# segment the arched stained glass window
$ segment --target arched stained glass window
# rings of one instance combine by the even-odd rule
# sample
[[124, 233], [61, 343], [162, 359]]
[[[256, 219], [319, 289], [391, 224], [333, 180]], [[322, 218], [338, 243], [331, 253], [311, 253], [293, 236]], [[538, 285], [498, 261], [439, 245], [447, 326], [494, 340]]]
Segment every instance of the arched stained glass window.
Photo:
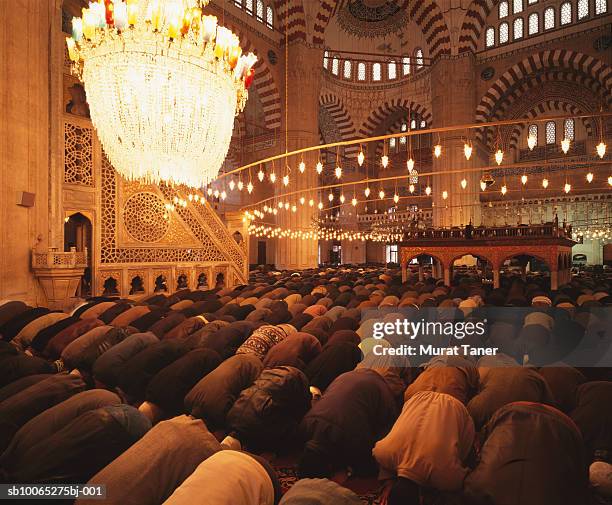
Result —
[[405, 55], [402, 59], [402, 71], [404, 76], [410, 74], [411, 70], [410, 65], [411, 67], [410, 57]]
[[273, 10], [271, 6], [267, 6], [266, 11], [266, 24], [268, 28], [273, 29], [274, 25], [274, 17]]
[[375, 81], [380, 81], [381, 79], [381, 64], [379, 63], [374, 63], [372, 67], [372, 79]]
[[415, 52], [415, 54], [416, 66], [417, 70], [423, 68], [424, 64], [423, 52], [421, 48], [417, 48]]
[[345, 60], [344, 63], [343, 75], [345, 79], [351, 79], [352, 71], [352, 62], [349, 60]]
[[519, 17], [514, 20], [513, 25], [513, 39], [516, 40], [523, 38], [523, 18]]
[[499, 31], [499, 43], [502, 44], [507, 43], [509, 39], [509, 26], [507, 22], [504, 22], [500, 24]]
[[366, 67], [365, 63], [361, 62], [359, 62], [357, 68], [357, 77], [359, 81], [365, 81], [366, 77]]
[[572, 21], [572, 5], [570, 2], [566, 2], [561, 5], [560, 10], [560, 24], [562, 25], [566, 25], [571, 23]]
[[539, 14], [536, 12], [529, 14], [528, 23], [528, 31], [529, 35], [537, 34], [539, 31]]
[[551, 29], [555, 27], [555, 11], [553, 7], [548, 7], [544, 12], [544, 29], [547, 30]]
[[495, 44], [495, 30], [492, 26], [486, 29], [485, 42], [487, 48], [493, 47]]
[[538, 143], [538, 128], [537, 124], [530, 124], [528, 130], [528, 136], [530, 137], [534, 137], [536, 140], [535, 146], [536, 145], [537, 147]]
[[257, 5], [256, 13], [256, 17], [258, 21], [263, 22], [264, 18], [264, 5], [263, 0], [257, 0], [256, 7]]
[[550, 145], [551, 144], [555, 144], [556, 140], [556, 125], [554, 121], [548, 121], [545, 126], [546, 140], [546, 144]]
[[577, 19], [580, 20], [587, 18], [589, 15], [589, 0], [578, 0], [577, 9]]
[[599, 15], [603, 14], [607, 12], [607, 0], [595, 0], [595, 15]]
[[331, 70], [334, 75], [338, 75], [339, 73], [339, 61], [338, 57], [334, 56], [332, 60], [332, 70]]
[[499, 14], [499, 18], [502, 19], [508, 16], [509, 12], [509, 6], [508, 2], [504, 0], [499, 3], [499, 8], [498, 12]]
[[388, 79], [391, 80], [396, 79], [397, 75], [397, 65], [395, 61], [390, 61], [388, 64]]
[[575, 137], [575, 124], [574, 119], [566, 119], [564, 122], [564, 138], [569, 140], [574, 141]]

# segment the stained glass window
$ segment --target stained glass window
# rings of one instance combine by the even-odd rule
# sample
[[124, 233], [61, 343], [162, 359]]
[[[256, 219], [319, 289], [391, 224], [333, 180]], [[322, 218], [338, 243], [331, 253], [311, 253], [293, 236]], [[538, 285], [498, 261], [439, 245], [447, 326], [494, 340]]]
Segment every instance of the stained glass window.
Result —
[[589, 16], [589, 0], [578, 0], [577, 9], [577, 19], [580, 20], [585, 18]]
[[349, 79], [351, 78], [352, 70], [352, 64], [350, 60], [345, 60], [344, 63], [343, 75], [345, 79]]
[[528, 22], [528, 31], [529, 35], [537, 34], [539, 30], [539, 14], [535, 12], [529, 15]]
[[513, 36], [514, 40], [522, 39], [523, 35], [523, 18], [519, 18], [514, 19], [513, 26]]
[[556, 141], [556, 125], [554, 121], [548, 121], [546, 124], [545, 128], [546, 134], [546, 143], [549, 144], [554, 144]]
[[359, 81], [365, 81], [366, 77], [366, 67], [365, 63], [361, 62], [359, 62], [357, 68], [357, 77]]
[[499, 43], [502, 44], [507, 43], [509, 39], [509, 26], [507, 22], [504, 22], [500, 24], [499, 31]]
[[553, 7], [548, 7], [544, 12], [544, 29], [546, 30], [551, 29], [555, 27], [555, 11]]
[[509, 13], [509, 7], [508, 2], [504, 0], [499, 3], [499, 18], [501, 19], [507, 17]]
[[561, 5], [560, 12], [560, 24], [563, 25], [570, 24], [572, 21], [572, 6], [570, 2], [566, 2]]
[[495, 44], [495, 30], [493, 27], [489, 27], [486, 31], [485, 41], [487, 49], [488, 48], [493, 47]]

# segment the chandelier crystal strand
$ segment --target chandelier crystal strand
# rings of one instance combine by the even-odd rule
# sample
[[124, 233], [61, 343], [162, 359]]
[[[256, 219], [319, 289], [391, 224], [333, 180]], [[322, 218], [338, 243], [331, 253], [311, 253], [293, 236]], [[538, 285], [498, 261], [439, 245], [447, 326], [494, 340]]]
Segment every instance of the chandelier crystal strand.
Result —
[[217, 25], [217, 17], [202, 15], [201, 7], [208, 5], [208, 0], [170, 0], [163, 2], [148, 0], [131, 0], [126, 3], [118, 0], [91, 2], [81, 18], [73, 18], [73, 34], [67, 40], [69, 55], [73, 63], [72, 71], [84, 84], [94, 126], [109, 159], [118, 172], [128, 179], [154, 183], [162, 181], [201, 188], [216, 178], [228, 151], [234, 123], [234, 117], [244, 109], [254, 74], [253, 66], [257, 59], [253, 53], [242, 55], [238, 37], [229, 30]]

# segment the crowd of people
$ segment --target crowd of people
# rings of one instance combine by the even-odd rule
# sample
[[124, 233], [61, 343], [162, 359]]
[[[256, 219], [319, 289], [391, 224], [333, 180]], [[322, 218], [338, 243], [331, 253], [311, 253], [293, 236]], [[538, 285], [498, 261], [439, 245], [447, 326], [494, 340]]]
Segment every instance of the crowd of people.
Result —
[[[0, 302], [0, 483], [84, 483], [106, 485], [106, 497], [94, 502], [121, 505], [193, 504], [222, 505], [350, 505], [363, 503], [351, 484], [361, 478], [378, 482], [376, 503], [392, 505], [588, 505], [612, 502], [612, 369], [609, 365], [611, 285], [604, 280], [580, 278], [552, 293], [539, 280], [505, 279], [497, 290], [465, 277], [451, 288], [434, 279], [401, 281], [401, 271], [377, 267], [252, 272], [248, 285], [210, 290], [185, 290], [130, 299], [98, 297], [81, 302], [69, 314], [8, 299]], [[374, 348], [399, 346], [400, 337], [373, 338], [373, 323], [420, 316], [426, 308], [445, 321], [474, 321], [487, 315], [487, 331], [469, 343], [497, 347], [495, 356], [446, 355], [413, 357], [374, 352]], [[289, 489], [282, 485], [274, 461], [279, 456], [294, 462], [298, 479]], [[452, 336], [435, 335], [430, 338], [440, 347], [452, 345]]]

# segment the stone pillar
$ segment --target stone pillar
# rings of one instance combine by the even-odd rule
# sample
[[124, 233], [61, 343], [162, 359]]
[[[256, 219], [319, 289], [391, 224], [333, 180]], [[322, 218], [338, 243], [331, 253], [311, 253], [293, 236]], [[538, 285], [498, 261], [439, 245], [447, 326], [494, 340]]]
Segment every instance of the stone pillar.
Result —
[[[50, 65], [50, 33], [61, 28], [59, 24], [61, 1], [24, 0], [17, 2], [2, 2], [3, 11], [0, 18], [0, 105], [2, 112], [0, 119], [0, 298], [22, 299], [32, 304], [46, 304], [45, 296], [30, 267], [31, 249], [36, 246], [45, 249], [49, 246], [49, 165], [50, 105], [49, 76], [52, 69]], [[22, 192], [35, 193], [34, 207], [18, 206]]]
[[[465, 225], [471, 220], [477, 227], [481, 222], [479, 187], [480, 173], [460, 170], [476, 167], [487, 161], [481, 157], [485, 154], [474, 144], [474, 130], [464, 130], [432, 135], [432, 146], [439, 142], [443, 148], [440, 158], [433, 157], [433, 172], [442, 172], [434, 176], [432, 185], [433, 227], [445, 227]], [[433, 65], [431, 77], [433, 127], [441, 127], [470, 123], [474, 122], [475, 98], [475, 62], [472, 54], [454, 59], [440, 59]], [[466, 160], [464, 153], [464, 144], [467, 139], [472, 141], [473, 149], [470, 161]], [[464, 177], [468, 183], [464, 190], [460, 182]], [[458, 169], [458, 173], [444, 175], [444, 172]], [[442, 191], [448, 191], [448, 198], [443, 200]]]
[[424, 273], [422, 265], [419, 262], [418, 269], [418, 278], [419, 282], [423, 282], [424, 278]]
[[499, 268], [495, 268], [494, 270], [493, 268], [493, 287], [496, 289], [500, 287], [500, 272]]
[[443, 269], [444, 284], [447, 286], [450, 286], [451, 282], [451, 275], [452, 267], [442, 267]]
[[[318, 121], [319, 95], [320, 90], [322, 50], [308, 46], [302, 41], [289, 43], [288, 98], [289, 107], [286, 128], [289, 134], [287, 149], [291, 151], [300, 148], [319, 144]], [[275, 258], [276, 267], [280, 269], [296, 269], [313, 268], [317, 266], [317, 256], [318, 244], [316, 240], [283, 238], [278, 240]], [[318, 159], [316, 151], [303, 155], [307, 170], [301, 175], [298, 169], [299, 159], [286, 160], [291, 168], [289, 187], [277, 186], [278, 194], [316, 187], [318, 183], [318, 177], [315, 168]], [[298, 206], [298, 212], [280, 211], [276, 222], [283, 228], [309, 230], [317, 213], [316, 207], [302, 206], [297, 202], [299, 195], [292, 198]], [[286, 172], [282, 166], [278, 171], [281, 176]], [[284, 141], [283, 130], [280, 135], [282, 145]], [[311, 196], [316, 199], [316, 195]]]
[[560, 273], [556, 270], [551, 270], [550, 275], [550, 281], [551, 287], [550, 289], [554, 291], [558, 289], [558, 273]]
[[408, 278], [407, 267], [407, 262], [403, 261], [401, 263], [402, 283], [403, 283], [407, 282]]

